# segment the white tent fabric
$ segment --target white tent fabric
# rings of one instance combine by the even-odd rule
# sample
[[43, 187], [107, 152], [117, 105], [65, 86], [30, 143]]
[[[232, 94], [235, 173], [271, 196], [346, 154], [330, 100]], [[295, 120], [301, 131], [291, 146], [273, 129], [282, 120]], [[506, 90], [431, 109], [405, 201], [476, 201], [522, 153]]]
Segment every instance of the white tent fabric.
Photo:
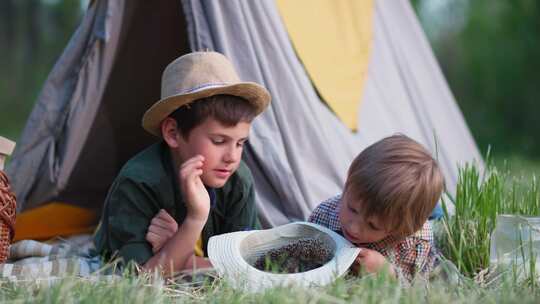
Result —
[[254, 175], [258, 199], [258, 205], [264, 225], [272, 226], [305, 219], [319, 202], [341, 191], [348, 166], [356, 154], [368, 145], [386, 136], [399, 132], [408, 135], [422, 143], [433, 152], [438, 148], [437, 155], [444, 172], [449, 190], [454, 191], [457, 179], [457, 165], [467, 161], [482, 160], [422, 32], [408, 1], [382, 0], [376, 1], [374, 44], [360, 113], [358, 133], [350, 132], [319, 99], [292, 47], [274, 2], [270, 0], [258, 1], [183, 1], [185, 12], [192, 12], [186, 17], [192, 50], [210, 49], [221, 52], [231, 58], [244, 79], [261, 83], [269, 89], [273, 98], [271, 107], [254, 125], [246, 157]]

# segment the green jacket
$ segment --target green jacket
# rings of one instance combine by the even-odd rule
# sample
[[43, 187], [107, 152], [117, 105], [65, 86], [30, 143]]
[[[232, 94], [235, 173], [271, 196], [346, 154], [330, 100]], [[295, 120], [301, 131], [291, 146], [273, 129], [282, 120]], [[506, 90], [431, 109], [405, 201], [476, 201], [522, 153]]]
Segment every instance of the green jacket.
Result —
[[[146, 233], [152, 219], [160, 209], [166, 210], [180, 225], [183, 221], [187, 211], [180, 190], [178, 180], [178, 170], [174, 168], [169, 147], [162, 142], [153, 145], [141, 152], [126, 163], [117, 176], [110, 189], [105, 201], [101, 222], [94, 236], [96, 251], [107, 258], [116, 257], [121, 257], [126, 263], [132, 260], [142, 265], [153, 256], [151, 245], [145, 239]], [[222, 188], [210, 189], [211, 197], [214, 196], [208, 220], [202, 232], [203, 248], [206, 256], [207, 240], [212, 236], [235, 231], [248, 230], [258, 228], [257, 214], [254, 198], [253, 180], [248, 167], [242, 161], [239, 167]]]

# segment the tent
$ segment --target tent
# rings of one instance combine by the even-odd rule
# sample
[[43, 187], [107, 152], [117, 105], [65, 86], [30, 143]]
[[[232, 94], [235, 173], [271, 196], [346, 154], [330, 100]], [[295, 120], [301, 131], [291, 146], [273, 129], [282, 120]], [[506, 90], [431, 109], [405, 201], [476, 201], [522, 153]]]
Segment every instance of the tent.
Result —
[[[408, 0], [263, 0], [257, 1], [165, 0], [155, 1], [133, 0], [93, 0], [82, 21], [45, 83], [27, 123], [7, 170], [18, 198], [20, 227], [25, 231], [23, 237], [33, 237], [53, 226], [58, 228], [52, 234], [72, 233], [90, 230], [97, 220], [108, 188], [119, 169], [129, 158], [156, 140], [141, 128], [140, 123], [144, 111], [159, 98], [161, 74], [165, 66], [175, 58], [193, 50], [213, 50], [223, 53], [230, 58], [244, 80], [259, 82], [268, 88], [273, 98], [270, 108], [254, 122], [244, 158], [254, 175], [259, 213], [262, 224], [267, 227], [305, 219], [319, 202], [341, 191], [349, 163], [359, 151], [380, 138], [399, 132], [406, 134], [428, 147], [440, 161], [450, 193], [455, 191], [459, 164], [475, 161], [481, 163], [481, 157], [423, 33]], [[74, 215], [81, 210], [89, 210], [91, 215]]]

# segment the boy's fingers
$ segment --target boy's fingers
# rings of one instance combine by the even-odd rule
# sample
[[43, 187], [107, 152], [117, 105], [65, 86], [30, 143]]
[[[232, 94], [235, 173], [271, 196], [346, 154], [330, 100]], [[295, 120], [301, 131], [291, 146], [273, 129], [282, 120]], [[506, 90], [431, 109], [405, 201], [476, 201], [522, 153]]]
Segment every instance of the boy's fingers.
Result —
[[176, 232], [177, 229], [178, 231], [178, 224], [174, 218], [167, 214], [162, 214], [153, 218], [150, 224], [152, 225], [156, 225], [161, 227], [164, 229], [170, 230], [174, 232]]
[[181, 164], [180, 168], [182, 168], [186, 167], [195, 162], [202, 162], [204, 161], [204, 157], [201, 155], [197, 155], [189, 159], [183, 163]]
[[176, 220], [167, 212], [165, 210], [161, 209], [161, 210], [158, 215], [159, 215], [160, 218], [169, 223], [177, 224]]
[[188, 163], [183, 163], [180, 169], [181, 172], [189, 170], [191, 168], [195, 167], [200, 167], [202, 166], [204, 162], [200, 160], [194, 160], [196, 161], [191, 161]]
[[197, 162], [196, 163], [192, 163], [192, 164], [181, 169], [180, 174], [180, 176], [181, 180], [185, 180], [189, 179], [189, 177], [193, 175], [194, 172], [202, 171], [203, 162]]
[[203, 162], [199, 161], [197, 162], [193, 162], [186, 166], [180, 169], [180, 176], [185, 176], [189, 175], [192, 171], [202, 168], [203, 164]]
[[189, 173], [189, 174], [184, 177], [184, 180], [187, 182], [194, 182], [202, 175], [203, 171], [202, 169], [196, 169], [190, 172]]
[[361, 258], [365, 258], [366, 257], [370, 254], [371, 250], [370, 249], [362, 248], [359, 253], [357, 257]]
[[157, 234], [153, 232], [149, 231], [146, 235], [146, 239], [152, 246], [152, 251], [153, 253], [157, 253], [163, 246], [165, 244], [165, 240], [163, 239]]
[[166, 239], [172, 236], [173, 232], [171, 231], [155, 225], [151, 225], [150, 227], [149, 225], [148, 231], [158, 235], [159, 239]]
[[151, 226], [154, 225], [162, 228], [166, 230], [174, 232], [177, 230], [177, 226], [176, 222], [173, 222], [156, 217], [154, 218], [153, 218], [151, 222]]
[[170, 233], [172, 234], [173, 232], [164, 225], [164, 226], [153, 224], [151, 224], [148, 228], [148, 230], [160, 235], [164, 235], [164, 236]]
[[152, 232], [148, 231], [146, 235], [146, 240], [150, 243], [151, 243], [153, 247], [157, 244], [159, 237], [158, 235]]
[[182, 167], [190, 163], [190, 162], [199, 161], [203, 159], [202, 156], [198, 155], [194, 156], [190, 158], [181, 164], [181, 168]]

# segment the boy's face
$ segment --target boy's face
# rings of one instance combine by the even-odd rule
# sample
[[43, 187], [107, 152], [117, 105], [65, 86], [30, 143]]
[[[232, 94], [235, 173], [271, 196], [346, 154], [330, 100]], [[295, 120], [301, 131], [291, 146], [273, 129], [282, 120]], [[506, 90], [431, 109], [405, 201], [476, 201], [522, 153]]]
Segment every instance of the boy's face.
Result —
[[341, 201], [339, 213], [341, 228], [344, 236], [350, 241], [355, 244], [373, 243], [382, 240], [391, 234], [385, 230], [382, 219], [375, 217], [370, 217], [366, 218], [362, 213], [362, 202], [351, 200], [348, 196], [346, 190]]
[[247, 122], [240, 122], [231, 127], [225, 126], [215, 119], [209, 116], [203, 123], [192, 129], [187, 139], [178, 132], [179, 140], [179, 145], [178, 149], [174, 149], [179, 155], [181, 161], [183, 162], [197, 155], [201, 155], [204, 157], [203, 172], [201, 179], [206, 186], [217, 188], [223, 187], [226, 182], [239, 166], [241, 160], [243, 148], [249, 134], [251, 123]]

